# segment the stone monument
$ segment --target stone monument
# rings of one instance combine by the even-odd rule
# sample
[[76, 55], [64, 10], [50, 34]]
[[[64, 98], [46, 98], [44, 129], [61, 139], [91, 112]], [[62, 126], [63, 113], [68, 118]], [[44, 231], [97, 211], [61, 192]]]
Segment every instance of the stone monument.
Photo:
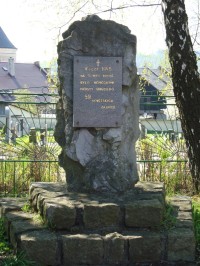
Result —
[[165, 211], [165, 193], [164, 184], [159, 182], [137, 182], [137, 176], [134, 146], [138, 136], [138, 83], [135, 63], [136, 39], [127, 28], [112, 21], [104, 21], [95, 16], [89, 16], [84, 20], [73, 23], [63, 35], [64, 39], [58, 46], [59, 58], [60, 99], [58, 105], [57, 124], [55, 134], [56, 139], [63, 149], [59, 160], [66, 170], [67, 183], [47, 182], [35, 182], [31, 184], [29, 197], [32, 208], [41, 215], [45, 224], [40, 224], [33, 213], [22, 212], [22, 203], [16, 206], [16, 201], [25, 200], [20, 198], [11, 199], [7, 198], [0, 202], [0, 216], [5, 216], [5, 227], [16, 253], [22, 251], [38, 265], [82, 266], [87, 265], [93, 266], [136, 265], [194, 265], [195, 257], [195, 241], [193, 229], [191, 200], [187, 197], [178, 196], [169, 199], [170, 208]]
[[139, 135], [139, 101], [138, 80], [136, 66], [136, 37], [130, 34], [130, 30], [124, 26], [108, 20], [103, 20], [92, 14], [81, 21], [77, 21], [72, 24], [67, 31], [63, 33], [63, 39], [58, 46], [58, 72], [60, 83], [59, 93], [60, 97], [57, 107], [57, 123], [55, 133], [55, 139], [62, 148], [62, 152], [59, 158], [60, 164], [65, 170], [68, 188], [69, 191], [86, 192], [123, 192], [133, 188], [138, 179], [136, 164], [135, 143]]

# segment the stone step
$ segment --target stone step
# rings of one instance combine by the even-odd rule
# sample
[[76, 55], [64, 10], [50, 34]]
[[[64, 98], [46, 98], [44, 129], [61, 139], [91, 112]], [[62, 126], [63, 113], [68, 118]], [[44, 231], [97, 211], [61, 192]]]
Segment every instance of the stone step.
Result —
[[24, 205], [28, 200], [27, 198], [19, 198], [7, 197], [5, 198], [0, 198], [0, 218], [4, 217], [6, 213], [10, 212], [11, 211], [17, 210], [21, 210]]
[[161, 226], [165, 209], [164, 192], [164, 187], [162, 183], [145, 183], [139, 182], [136, 186], [134, 190], [129, 191], [125, 194], [115, 195], [117, 194], [86, 194], [67, 192], [65, 184], [51, 183], [33, 183], [30, 188], [30, 196], [31, 204], [35, 210], [40, 213], [49, 226], [57, 230], [64, 230], [81, 232], [87, 230], [94, 230], [111, 232], [115, 231], [126, 230], [133, 228], [158, 228]]
[[[97, 266], [110, 266], [119, 265], [123, 266], [142, 265], [195, 265], [195, 241], [193, 229], [191, 201], [188, 197], [178, 196], [170, 198], [168, 202], [173, 210], [171, 220], [161, 220], [161, 209], [165, 205], [163, 187], [159, 184], [139, 183], [137, 189], [125, 195], [119, 195], [118, 198], [111, 195], [94, 195], [67, 193], [64, 184], [54, 184], [34, 183], [30, 190], [31, 202], [35, 209], [44, 214], [47, 223], [44, 224], [37, 213], [22, 212], [21, 209], [28, 199], [10, 198], [4, 198], [0, 199], [0, 216], [4, 217], [6, 231], [10, 241], [16, 251], [24, 251], [30, 259], [36, 261], [37, 265], [48, 266], [82, 266], [90, 265]], [[58, 226], [63, 225], [66, 230], [58, 230]], [[153, 226], [151, 219], [160, 226]], [[153, 218], [153, 213], [155, 217], [160, 217], [157, 219]]]
[[193, 229], [187, 225], [187, 227], [175, 227], [169, 231], [159, 230], [136, 230], [119, 232], [113, 232], [108, 234], [74, 233], [74, 234], [63, 231], [53, 231], [41, 223], [41, 221], [35, 218], [35, 214], [20, 212], [22, 211], [12, 211], [5, 214], [5, 223], [10, 241], [16, 251], [22, 251], [26, 253], [29, 259], [36, 261], [37, 265], [59, 265], [66, 266], [91, 265], [96, 266], [130, 265], [134, 265], [138, 263], [141, 265], [151, 265], [155, 263], [175, 263], [174, 265], [190, 265], [195, 259], [195, 243]]

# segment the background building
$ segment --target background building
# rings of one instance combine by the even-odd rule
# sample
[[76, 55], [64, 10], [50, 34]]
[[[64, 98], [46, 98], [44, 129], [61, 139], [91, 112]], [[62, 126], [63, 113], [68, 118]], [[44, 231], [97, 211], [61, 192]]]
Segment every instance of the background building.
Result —
[[15, 62], [16, 60], [16, 53], [17, 49], [8, 38], [1, 27], [0, 28], [0, 62], [8, 62], [8, 60], [10, 57], [14, 59]]

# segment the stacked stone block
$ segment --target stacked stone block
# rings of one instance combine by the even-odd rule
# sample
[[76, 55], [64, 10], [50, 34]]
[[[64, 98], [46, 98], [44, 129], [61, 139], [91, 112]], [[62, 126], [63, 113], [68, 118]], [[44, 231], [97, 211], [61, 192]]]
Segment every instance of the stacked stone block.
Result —
[[35, 213], [25, 213], [21, 211], [22, 202], [18, 205], [16, 202], [3, 199], [1, 203], [1, 213], [5, 220], [6, 230], [9, 236], [11, 242], [16, 251], [25, 251], [29, 258], [36, 261], [37, 265], [60, 265], [65, 266], [91, 265], [96, 266], [131, 265], [195, 265], [195, 243], [191, 213], [191, 200], [187, 197], [175, 197], [170, 199], [170, 203], [173, 208], [176, 221], [173, 227], [167, 230], [162, 226], [163, 222], [163, 215], [165, 210], [164, 191], [163, 185], [159, 183], [141, 183], [139, 182], [134, 190], [125, 194], [116, 196], [109, 194], [100, 195], [83, 194], [68, 192], [63, 184], [41, 183], [33, 183], [30, 189], [30, 198], [33, 208], [42, 216], [46, 223], [42, 224], [38, 219], [35, 219]]

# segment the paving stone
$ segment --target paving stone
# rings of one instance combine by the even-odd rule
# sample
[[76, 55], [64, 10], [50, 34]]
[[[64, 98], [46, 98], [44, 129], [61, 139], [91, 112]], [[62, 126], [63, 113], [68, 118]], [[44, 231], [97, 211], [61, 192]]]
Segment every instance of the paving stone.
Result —
[[164, 185], [164, 183], [162, 182], [145, 182], [139, 181], [139, 183], [138, 181], [136, 185], [135, 183], [135, 188], [140, 189], [141, 193], [142, 192], [146, 191], [156, 193], [162, 192], [161, 193], [165, 194]]
[[[174, 209], [174, 214], [177, 220], [175, 228], [164, 232], [169, 235], [167, 239], [160, 234], [158, 226], [154, 226], [161, 220], [164, 207], [162, 198], [164, 194], [162, 184], [139, 183], [137, 188], [122, 195], [102, 193], [98, 194], [66, 192], [62, 186], [55, 183], [51, 184], [43, 184], [35, 183], [32, 191], [36, 200], [35, 203], [38, 210], [45, 208], [44, 214], [47, 215], [52, 226], [61, 224], [69, 233], [58, 232], [54, 233], [38, 223], [32, 219], [35, 214], [23, 213], [21, 209], [27, 201], [27, 199], [14, 198], [8, 198], [0, 199], [0, 213], [5, 219], [5, 223], [8, 233], [10, 228], [10, 239], [16, 250], [21, 250], [27, 252], [32, 260], [36, 259], [37, 266], [57, 265], [78, 266], [114, 266], [119, 265], [123, 266], [142, 265], [185, 265], [190, 266], [195, 265], [195, 240], [193, 230], [193, 225], [191, 207], [191, 199], [188, 197], [173, 197], [170, 202]], [[166, 264], [161, 263], [161, 258], [166, 258]], [[94, 232], [100, 233], [97, 235], [92, 235], [88, 233]], [[62, 233], [62, 237], [55, 238]], [[85, 224], [85, 229], [83, 225], [83, 219]], [[79, 234], [76, 233], [84, 232], [84, 234]], [[58, 191], [60, 187], [63, 191]], [[49, 256], [49, 249], [51, 253]]]
[[184, 220], [178, 219], [176, 222], [176, 223], [175, 227], [178, 228], [189, 228], [193, 230], [194, 224], [193, 226], [193, 221], [191, 220]]
[[177, 217], [177, 219], [182, 220], [192, 220], [192, 213], [190, 212], [179, 211]]
[[44, 216], [45, 220], [51, 228], [58, 229], [64, 229], [69, 230], [75, 225], [76, 217], [76, 207], [70, 201], [66, 200], [57, 200], [57, 202], [55, 198], [54, 202], [50, 201], [44, 202]]
[[20, 211], [13, 211], [6, 213], [4, 217], [5, 218], [4, 223], [6, 232], [9, 233], [10, 224], [14, 221], [31, 220], [32, 220], [35, 215], [36, 214]]
[[72, 266], [77, 264], [78, 265], [84, 264], [85, 265], [97, 265], [103, 263], [104, 253], [103, 238], [99, 235], [91, 235], [79, 234], [77, 235], [62, 235], [63, 245], [64, 266]]
[[32, 207], [36, 212], [37, 210], [37, 200], [39, 195], [46, 192], [44, 191], [46, 190], [41, 189], [36, 187], [37, 188], [31, 189], [29, 190], [31, 191], [29, 195], [30, 195], [30, 202]]
[[46, 227], [39, 222], [40, 221], [32, 220], [15, 220], [17, 221], [13, 221], [10, 226], [10, 241], [12, 245], [14, 248], [15, 250], [17, 247], [18, 237], [21, 233], [32, 230], [41, 230], [45, 228]]
[[31, 183], [29, 191], [31, 194], [32, 192], [35, 188], [43, 189], [46, 190], [50, 192], [59, 192], [63, 191], [62, 192], [66, 191], [66, 183], [64, 182], [35, 182]]
[[111, 233], [106, 235], [104, 238], [104, 255], [106, 263], [113, 265], [123, 265], [123, 263], [128, 262], [128, 258], [126, 258], [126, 254], [125, 247], [126, 240], [124, 236], [120, 234], [115, 232], [116, 233]]
[[172, 201], [171, 199], [170, 203], [171, 205], [181, 211], [192, 211], [192, 207], [191, 200], [183, 200], [185, 201], [181, 200], [183, 201], [179, 200], [176, 200]]
[[[31, 204], [33, 208], [37, 211], [38, 211], [38, 197], [43, 194], [47, 197], [49, 196], [53, 198], [57, 196], [58, 196], [59, 193], [62, 194], [65, 192], [66, 192], [66, 183], [58, 182], [33, 182], [30, 186], [29, 192]], [[57, 194], [57, 195], [54, 194], [58, 193]]]
[[60, 199], [61, 197], [65, 197], [66, 195], [66, 193], [62, 192], [52, 192], [44, 191], [46, 192], [41, 192], [43, 193], [38, 194], [36, 206], [37, 211], [42, 215], [43, 215], [44, 203], [45, 199], [47, 201], [55, 201], [55, 198], [59, 198]]
[[159, 262], [161, 259], [161, 257], [163, 250], [161, 239], [161, 236], [159, 232], [139, 232], [131, 236], [127, 236], [127, 238], [129, 242], [129, 253], [130, 261], [131, 263], [150, 262]]
[[160, 227], [163, 217], [164, 211], [164, 207], [162, 203], [158, 200], [154, 199], [155, 200], [142, 200], [129, 203], [125, 205], [125, 225], [129, 227]]
[[175, 228], [177, 229], [170, 230], [168, 234], [168, 260], [171, 261], [177, 261], [181, 260], [182, 261], [194, 261], [195, 259], [195, 241], [194, 234], [193, 230], [186, 228]]
[[27, 256], [30, 260], [35, 261], [38, 266], [56, 265], [60, 265], [61, 259], [59, 255], [61, 254], [58, 251], [58, 243], [57, 238], [55, 233], [48, 230], [42, 230], [38, 231], [32, 231], [20, 234], [18, 245], [18, 250], [20, 251], [24, 251]]
[[20, 211], [21, 209], [27, 201], [27, 198], [11, 198], [7, 197], [9, 198], [0, 198], [0, 219], [2, 216], [3, 218], [6, 213], [11, 211], [18, 210]]
[[185, 202], [187, 203], [191, 202], [191, 197], [184, 195], [177, 195], [170, 197], [170, 202], [183, 202], [181, 203]]
[[120, 213], [120, 207], [116, 204], [109, 203], [105, 204], [91, 203], [89, 204], [85, 204], [84, 206], [84, 210], [83, 219], [85, 227], [91, 229], [100, 229], [106, 227], [119, 227], [119, 223], [121, 218]]

